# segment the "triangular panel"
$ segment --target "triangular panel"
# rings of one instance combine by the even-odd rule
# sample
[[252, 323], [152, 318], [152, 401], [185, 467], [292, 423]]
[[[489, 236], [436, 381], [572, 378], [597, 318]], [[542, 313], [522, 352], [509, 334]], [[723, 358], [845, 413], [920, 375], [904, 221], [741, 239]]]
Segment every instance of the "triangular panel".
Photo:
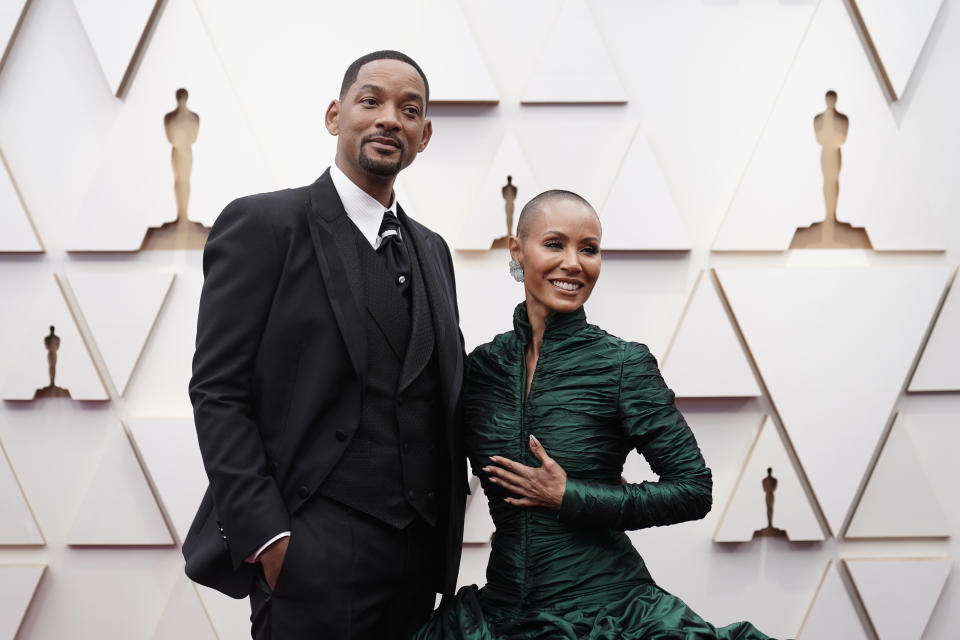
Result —
[[893, 410], [896, 401], [944, 291], [949, 272], [941, 267], [850, 268], [795, 268], [717, 269], [716, 274], [779, 416], [832, 531], [839, 534]]
[[910, 434], [909, 419], [900, 415], [893, 426], [845, 535], [846, 538], [947, 537], [950, 533], [949, 523], [918, 457]]
[[187, 638], [194, 640], [216, 640], [217, 636], [210, 620], [194, 586], [187, 578], [181, 575], [177, 580], [159, 621], [153, 637], [154, 640], [180, 640]]
[[200, 117], [196, 141], [191, 145], [192, 163], [187, 211], [189, 220], [210, 226], [224, 206], [239, 194], [268, 190], [270, 182], [256, 142], [193, 3], [188, 0], [170, 0], [164, 3], [155, 29], [103, 151], [102, 159], [73, 223], [67, 246], [70, 251], [134, 251], [140, 248], [148, 228], [176, 221], [178, 209], [174, 189], [174, 175], [171, 163], [172, 147], [166, 136], [164, 116], [177, 108], [176, 93], [181, 87], [189, 91], [185, 107]]
[[798, 634], [796, 640], [822, 640], [835, 638], [846, 640], [868, 640], [869, 637], [865, 631], [836, 567], [830, 562], [826, 570]]
[[[32, 400], [39, 389], [54, 387], [67, 390], [71, 398], [77, 400], [107, 400], [108, 396], [57, 282], [52, 277], [41, 290], [37, 291], [30, 307], [23, 310], [20, 316], [21, 328], [9, 348], [10, 359], [5, 362], [7, 373], [2, 389], [2, 398], [9, 400]], [[51, 366], [54, 370], [53, 386], [49, 383]], [[54, 327], [54, 336], [50, 337], [50, 327]]]
[[691, 242], [659, 164], [642, 130], [638, 127], [634, 138], [600, 214], [603, 230], [603, 250], [690, 250]]
[[66, 276], [79, 305], [80, 309], [117, 390], [123, 394], [169, 290], [174, 277], [173, 273], [130, 270], [107, 272], [71, 272]]
[[825, 149], [818, 144], [813, 118], [826, 110], [825, 93], [831, 90], [837, 93], [836, 109], [849, 118], [847, 137], [841, 147], [842, 160], [836, 218], [857, 227], [864, 227], [875, 250], [943, 250], [945, 237], [934, 209], [926, 204], [920, 181], [902, 149], [900, 127], [891, 111], [842, 0], [821, 0], [808, 31], [712, 247], [717, 251], [771, 251], [788, 249], [797, 229], [824, 220], [826, 213], [821, 155]]
[[495, 239], [507, 237], [507, 222], [505, 190], [509, 185], [515, 187], [513, 216], [510, 234], [516, 232], [516, 222], [525, 203], [542, 191], [536, 177], [516, 136], [508, 130], [504, 136], [480, 184], [477, 194], [471, 200], [470, 214], [462, 228], [455, 248], [461, 250], [489, 250]]
[[106, 3], [101, 0], [72, 0], [75, 6], [93, 49], [111, 89], [115, 94], [119, 94], [123, 81], [134, 61], [135, 53], [149, 24], [150, 18], [160, 0], [128, 0]]
[[496, 528], [490, 515], [487, 498], [480, 486], [479, 480], [473, 477], [470, 484], [471, 494], [469, 495], [464, 519], [464, 526], [463, 543], [468, 544], [489, 544]]
[[5, 449], [0, 442], [0, 514], [4, 514], [0, 521], [0, 546], [41, 546], [46, 543], [35, 517], [30, 508]]
[[909, 386], [908, 390], [912, 392], [921, 391], [960, 391], [960, 346], [960, 285], [955, 275], [954, 284], [949, 292], [925, 347]]
[[885, 558], [881, 559], [843, 559], [851, 576], [879, 640], [920, 640], [953, 565], [952, 558]]
[[711, 276], [702, 272], [698, 281], [662, 366], [664, 378], [678, 397], [749, 397], [762, 395], [750, 364], [718, 294]]
[[715, 542], [740, 542], [752, 540], [755, 532], [767, 528], [766, 507], [767, 489], [765, 483], [770, 468], [776, 481], [775, 488], [771, 489], [773, 513], [772, 526], [785, 532], [790, 541], [817, 541], [826, 539], [814, 509], [807, 496], [802, 482], [774, 425], [767, 416], [758, 432], [724, 512], [714, 537]]
[[112, 431], [108, 437], [104, 454], [82, 501], [67, 538], [67, 543], [72, 546], [163, 546], [175, 544], [169, 531], [127, 437], [121, 428]]
[[11, 47], [20, 23], [28, 8], [31, 0], [8, 0], [0, 4], [0, 71], [2, 71], [3, 64]]
[[405, 50], [418, 62], [428, 75], [431, 87], [430, 103], [455, 102], [497, 103], [499, 96], [488, 71], [469, 25], [464, 16], [458, 0], [427, 0], [418, 9], [423, 20], [419, 34]]
[[46, 569], [46, 565], [0, 565], [0, 638], [15, 638], [25, 615], [31, 604], [40, 581]]
[[928, 37], [943, 0], [914, 0], [908, 3], [897, 0], [852, 0], [876, 53], [894, 99], [902, 97], [917, 61]]
[[40, 252], [44, 250], [33, 227], [28, 214], [24, 207], [5, 163], [0, 154], [0, 252]]
[[584, 0], [566, 0], [558, 18], [542, 50], [540, 59], [522, 95], [522, 103], [625, 103], [628, 99], [603, 40], [588, 6]]
[[146, 471], [172, 525], [177, 538], [181, 543], [185, 537], [207, 485], [207, 480], [199, 450], [193, 418], [138, 418], [128, 420], [127, 425]]

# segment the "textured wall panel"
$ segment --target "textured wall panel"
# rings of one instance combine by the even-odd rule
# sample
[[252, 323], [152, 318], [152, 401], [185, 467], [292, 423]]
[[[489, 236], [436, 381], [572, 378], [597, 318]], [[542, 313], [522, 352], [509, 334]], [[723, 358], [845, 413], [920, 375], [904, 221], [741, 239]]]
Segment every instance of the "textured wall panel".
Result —
[[902, 97], [944, 0], [917, 0], [907, 3], [896, 0], [853, 0], [852, 4], [858, 11], [874, 47], [894, 98]]
[[665, 380], [678, 397], [749, 397], [762, 395], [751, 365], [715, 287], [712, 274], [702, 271], [661, 367]]
[[67, 247], [74, 251], [134, 251], [140, 248], [148, 227], [158, 227], [177, 218], [171, 157], [172, 147], [165, 134], [164, 115], [178, 107], [175, 95], [180, 87], [189, 91], [186, 107], [200, 116], [197, 141], [191, 146], [193, 155], [188, 210], [188, 219], [210, 226], [225, 205], [240, 194], [267, 190], [271, 183], [257, 145], [192, 0], [169, 0], [165, 4], [104, 150], [102, 158], [71, 229]]
[[714, 251], [768, 251], [788, 249], [796, 229], [825, 219], [821, 154], [812, 119], [826, 109], [825, 94], [830, 89], [838, 93], [836, 109], [849, 117], [849, 132], [841, 148], [842, 166], [839, 176], [838, 220], [866, 229], [874, 249], [884, 251], [944, 249], [943, 222], [933, 213], [916, 169], [904, 153], [906, 146], [899, 126], [874, 75], [866, 53], [842, 0], [822, 0], [818, 8], [714, 243]]
[[119, 94], [121, 86], [129, 68], [134, 64], [135, 53], [147, 27], [152, 13], [160, 0], [125, 0], [121, 2], [106, 2], [102, 0], [72, 0], [75, 6], [112, 92]]
[[527, 84], [521, 100], [525, 103], [622, 103], [628, 100], [602, 36], [598, 30], [590, 10], [584, 0], [565, 0], [564, 6], [541, 52], [539, 60]]
[[[32, 400], [37, 390], [51, 386], [47, 345], [50, 327], [54, 327], [54, 335], [59, 337], [59, 346], [54, 349], [56, 353], [54, 386], [68, 390], [72, 399], [79, 400], [108, 400], [106, 391], [56, 280], [52, 276], [36, 293], [29, 308], [20, 309], [18, 330], [12, 335], [7, 335], [9, 359], [5, 360], [5, 380], [2, 387], [2, 398], [9, 400]], [[52, 346], [56, 340], [50, 340]]]
[[902, 558], [860, 559], [843, 559], [879, 639], [880, 640], [920, 640], [953, 565], [952, 558]]
[[[99, 352], [118, 392], [122, 395], [136, 366], [172, 284], [175, 274], [168, 272], [154, 272], [133, 269], [123, 272], [93, 271], [71, 271], [66, 277]], [[122, 307], [116, 303], [123, 300]]]
[[817, 541], [826, 539], [814, 507], [807, 496], [803, 481], [795, 468], [775, 425], [766, 417], [761, 425], [734, 489], [725, 507], [714, 538], [715, 542], [747, 542], [754, 538], [754, 532], [767, 527], [764, 481], [769, 467], [777, 481], [773, 496], [773, 527], [784, 530], [789, 541]]
[[828, 639], [859, 640], [866, 640], [870, 638], [865, 631], [847, 591], [838, 572], [837, 566], [831, 563], [827, 568], [801, 628], [797, 635], [797, 640], [824, 640]]
[[839, 534], [907, 376], [943, 294], [949, 271], [944, 267], [810, 268], [717, 269], [717, 276], [767, 388], [832, 531]]

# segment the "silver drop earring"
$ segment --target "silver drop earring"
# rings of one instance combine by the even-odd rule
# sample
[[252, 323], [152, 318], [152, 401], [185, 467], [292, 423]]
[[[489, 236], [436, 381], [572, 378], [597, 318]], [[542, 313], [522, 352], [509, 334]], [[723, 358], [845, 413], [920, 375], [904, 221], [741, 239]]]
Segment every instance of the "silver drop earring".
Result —
[[518, 260], [512, 259], [509, 262], [509, 271], [511, 276], [518, 282], [524, 282], [524, 271], [522, 266]]

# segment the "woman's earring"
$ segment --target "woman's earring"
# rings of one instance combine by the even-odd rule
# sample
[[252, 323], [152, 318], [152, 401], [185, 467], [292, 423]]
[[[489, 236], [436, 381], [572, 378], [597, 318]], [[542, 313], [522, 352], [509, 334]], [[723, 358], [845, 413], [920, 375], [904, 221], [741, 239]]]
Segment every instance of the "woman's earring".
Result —
[[518, 282], [524, 282], [524, 271], [522, 266], [518, 260], [512, 259], [509, 262], [509, 271], [511, 276]]

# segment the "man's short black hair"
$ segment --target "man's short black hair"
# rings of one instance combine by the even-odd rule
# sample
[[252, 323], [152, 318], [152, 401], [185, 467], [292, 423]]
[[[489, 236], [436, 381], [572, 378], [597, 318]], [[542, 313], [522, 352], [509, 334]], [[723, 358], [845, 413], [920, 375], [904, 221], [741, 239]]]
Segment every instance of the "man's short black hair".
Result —
[[530, 219], [535, 211], [539, 211], [545, 203], [556, 200], [567, 200], [576, 202], [584, 206], [596, 215], [596, 212], [592, 205], [583, 197], [571, 191], [558, 189], [553, 189], [541, 193], [536, 196], [526, 203], [522, 210], [517, 223], [517, 237], [524, 241], [529, 233]]
[[394, 50], [380, 50], [362, 56], [349, 65], [344, 75], [340, 91], [339, 98], [342, 100], [349, 89], [356, 81], [361, 67], [370, 62], [378, 60], [397, 60], [412, 66], [419, 74], [423, 81], [426, 93], [425, 98], [426, 103], [429, 103], [429, 84], [426, 75], [417, 63], [411, 58], [405, 54]]

